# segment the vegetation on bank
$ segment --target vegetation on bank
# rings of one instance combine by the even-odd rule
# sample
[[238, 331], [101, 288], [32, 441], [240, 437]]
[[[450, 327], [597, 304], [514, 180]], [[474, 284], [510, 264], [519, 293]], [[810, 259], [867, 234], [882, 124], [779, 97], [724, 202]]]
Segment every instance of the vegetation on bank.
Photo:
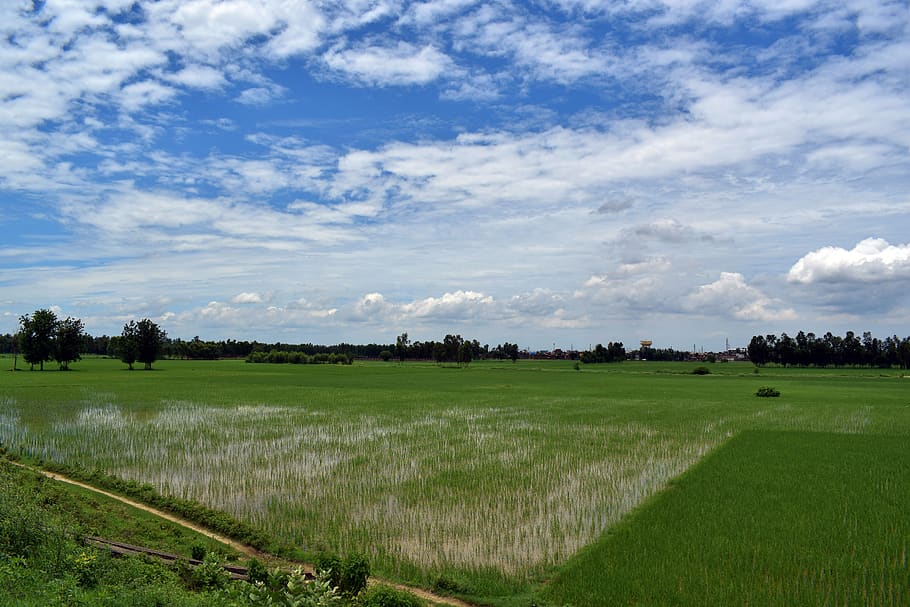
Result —
[[[423, 603], [411, 594], [379, 585], [366, 589], [369, 566], [363, 557], [354, 554], [342, 559], [329, 555], [323, 556], [321, 572], [315, 580], [305, 576], [300, 568], [291, 571], [269, 570], [255, 558], [248, 561], [249, 581], [232, 580], [222, 567], [225, 558], [236, 558], [236, 554], [216, 542], [106, 498], [49, 480], [28, 470], [13, 466], [0, 456], [0, 602], [25, 607], [55, 605], [143, 606], [147, 605], [235, 607], [285, 606], [420, 607]], [[109, 551], [84, 542], [85, 535], [121, 536], [126, 532], [131, 541], [202, 559], [201, 565], [191, 567], [188, 560], [169, 564], [137, 556], [114, 558]]]

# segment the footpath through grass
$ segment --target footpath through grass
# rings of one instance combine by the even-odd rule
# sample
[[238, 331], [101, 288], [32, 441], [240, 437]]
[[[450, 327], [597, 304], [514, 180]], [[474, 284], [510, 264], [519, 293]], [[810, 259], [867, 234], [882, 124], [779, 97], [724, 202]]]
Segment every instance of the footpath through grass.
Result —
[[748, 431], [737, 436], [612, 529], [600, 540], [569, 561], [542, 594], [556, 603], [579, 606], [626, 605], [910, 605], [910, 515], [910, 451], [906, 437], [868, 436], [823, 433]]

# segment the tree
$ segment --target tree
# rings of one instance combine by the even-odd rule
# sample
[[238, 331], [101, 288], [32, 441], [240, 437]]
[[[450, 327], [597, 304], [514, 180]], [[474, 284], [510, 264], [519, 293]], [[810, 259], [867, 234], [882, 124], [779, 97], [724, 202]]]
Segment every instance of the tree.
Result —
[[396, 338], [396, 351], [400, 362], [404, 362], [407, 355], [408, 349], [410, 343], [409, 341], [408, 334], [405, 332]]
[[153, 362], [158, 359], [163, 347], [166, 336], [166, 332], [149, 319], [144, 319], [136, 323], [137, 333], [137, 361], [143, 363], [146, 370], [151, 370]]
[[473, 356], [473, 347], [471, 341], [464, 341], [461, 345], [458, 352], [458, 363], [464, 366], [468, 366], [472, 360]]
[[752, 337], [747, 349], [748, 355], [751, 362], [757, 366], [762, 366], [768, 362], [770, 354], [770, 350], [765, 337], [760, 335], [757, 335]]
[[41, 309], [34, 312], [31, 316], [25, 315], [20, 317], [19, 345], [24, 359], [32, 369], [37, 363], [42, 371], [44, 362], [53, 359], [54, 338], [57, 322], [56, 315], [51, 310]]
[[459, 335], [447, 334], [444, 339], [443, 343], [445, 350], [445, 361], [450, 362], [458, 362], [462, 345], [464, 342], [463, 338]]
[[517, 344], [513, 344], [506, 342], [496, 348], [499, 358], [507, 358], [511, 359], [513, 363], [516, 361], [519, 356], [519, 348]]
[[152, 369], [152, 363], [157, 360], [162, 350], [166, 334], [157, 324], [148, 319], [137, 321], [131, 321], [125, 325], [121, 336], [118, 342], [119, 357], [132, 371], [134, 362], [142, 362], [146, 370]]
[[135, 320], [125, 324], [121, 336], [113, 338], [111, 342], [111, 346], [114, 350], [121, 361], [128, 365], [129, 370], [133, 370], [133, 365], [136, 361], [138, 354], [138, 331]]
[[434, 342], [432, 348], [432, 352], [433, 358], [437, 364], [441, 364], [445, 360], [446, 356], [446, 347], [443, 343], [439, 342]]
[[64, 320], [57, 322], [54, 341], [53, 356], [56, 361], [59, 365], [61, 370], [68, 370], [70, 362], [78, 361], [81, 357], [80, 355], [83, 344], [83, 338], [84, 326], [81, 320], [68, 317]]

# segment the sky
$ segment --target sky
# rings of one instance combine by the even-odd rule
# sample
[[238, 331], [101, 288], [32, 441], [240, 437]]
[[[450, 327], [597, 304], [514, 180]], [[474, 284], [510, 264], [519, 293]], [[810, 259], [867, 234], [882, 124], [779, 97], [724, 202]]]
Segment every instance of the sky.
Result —
[[906, 0], [552, 0], [475, 2], [470, 0], [157, 0], [3, 0], [0, 17], [0, 333], [16, 332], [20, 316], [41, 308], [82, 319], [91, 335], [117, 335], [129, 319], [152, 318], [172, 337], [323, 343], [392, 343], [404, 331], [413, 340], [441, 340], [448, 332], [493, 345], [508, 341], [530, 349], [577, 348], [613, 341], [689, 350], [745, 346], [752, 335], [785, 332], [910, 334], [910, 11]]

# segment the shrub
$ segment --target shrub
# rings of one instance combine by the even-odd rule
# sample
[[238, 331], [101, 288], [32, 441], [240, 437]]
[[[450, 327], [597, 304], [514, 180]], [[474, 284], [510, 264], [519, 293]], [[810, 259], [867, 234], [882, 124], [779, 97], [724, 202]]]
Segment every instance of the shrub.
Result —
[[361, 607], [423, 607], [424, 603], [412, 594], [386, 586], [381, 585], [377, 585], [365, 591], [360, 597], [357, 604]]
[[369, 563], [366, 557], [360, 554], [354, 553], [347, 556], [342, 562], [339, 589], [344, 593], [350, 596], [355, 596], [365, 589], [370, 573]]
[[368, 560], [362, 555], [355, 553], [350, 554], [342, 560], [337, 555], [329, 553], [320, 553], [315, 560], [316, 571], [324, 572], [331, 585], [338, 588], [340, 592], [347, 596], [355, 596], [363, 590], [366, 586], [370, 571]]
[[190, 551], [191, 555], [191, 559], [201, 561], [205, 558], [207, 551], [205, 546], [199, 542], [195, 542], [191, 547]]
[[272, 579], [268, 585], [258, 582], [251, 587], [247, 586], [244, 590], [239, 591], [237, 585], [222, 592], [221, 597], [233, 605], [248, 605], [256, 607], [329, 607], [342, 605], [342, 598], [326, 576], [321, 574], [314, 580], [309, 580], [300, 567], [289, 574], [283, 574], [283, 584], [276, 589], [271, 586]]
[[202, 563], [193, 569], [191, 577], [193, 587], [197, 589], [210, 590], [224, 588], [230, 580], [230, 575], [224, 568], [214, 553], [207, 553]]
[[755, 396], [762, 397], [780, 397], [780, 392], [772, 387], [763, 386], [758, 389]]
[[260, 582], [264, 584], [268, 581], [269, 577], [268, 571], [265, 565], [255, 557], [252, 557], [247, 563], [247, 573], [249, 582], [253, 584]]
[[699, 366], [692, 370], [691, 373], [697, 375], [706, 375], [711, 373], [710, 369], [707, 369], [709, 368], [703, 366]]

